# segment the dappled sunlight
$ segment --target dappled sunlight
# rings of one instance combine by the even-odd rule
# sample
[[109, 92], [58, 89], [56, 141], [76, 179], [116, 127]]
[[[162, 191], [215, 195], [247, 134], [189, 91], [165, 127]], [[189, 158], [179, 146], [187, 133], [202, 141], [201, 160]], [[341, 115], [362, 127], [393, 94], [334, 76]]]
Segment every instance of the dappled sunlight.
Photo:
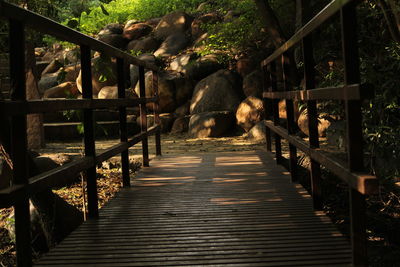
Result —
[[247, 199], [229, 198], [212, 198], [211, 200], [210, 198], [210, 202], [220, 205], [231, 205], [248, 204], [259, 203], [260, 201], [256, 199]]
[[159, 180], [192, 180], [196, 178], [192, 176], [188, 176], [186, 177], [162, 177], [146, 178], [140, 178], [136, 180], [144, 181]]
[[214, 178], [212, 179], [214, 183], [234, 183], [247, 181], [249, 179], [242, 179], [236, 178], [238, 179], [232, 178]]

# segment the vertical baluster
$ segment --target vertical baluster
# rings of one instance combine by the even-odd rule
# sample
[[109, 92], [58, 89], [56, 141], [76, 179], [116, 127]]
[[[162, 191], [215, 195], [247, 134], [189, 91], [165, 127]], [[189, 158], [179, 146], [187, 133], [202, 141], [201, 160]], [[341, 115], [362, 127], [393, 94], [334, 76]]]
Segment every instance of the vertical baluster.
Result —
[[[267, 69], [267, 66], [262, 66], [263, 84], [263, 92], [266, 92], [270, 90], [271, 84], [270, 75]], [[263, 96], [264, 115], [266, 120], [271, 120], [272, 114], [272, 100]], [[271, 131], [269, 127], [266, 127], [266, 147], [268, 151], [272, 151], [272, 146]]]
[[[11, 96], [11, 100], [16, 101], [22, 101], [26, 100], [25, 68], [25, 37], [24, 26], [20, 21], [10, 20], [9, 28], [10, 56], [10, 60]], [[27, 153], [27, 127], [26, 114], [13, 116], [11, 120], [11, 150], [13, 165], [13, 184], [28, 184], [28, 162]], [[15, 226], [16, 240], [17, 266], [32, 266], [31, 249], [30, 220], [29, 199], [25, 193], [21, 198], [17, 199], [14, 206], [15, 212]]]
[[[144, 98], [146, 97], [145, 82], [145, 75], [144, 68], [143, 66], [139, 66], [139, 82], [140, 94], [140, 98]], [[149, 165], [148, 144], [148, 136], [147, 134], [143, 137], [142, 142], [143, 162], [143, 166], [148, 167]], [[147, 118], [146, 103], [143, 103], [140, 105], [141, 130], [143, 132], [147, 132]]]
[[156, 132], [155, 135], [156, 151], [156, 155], [159, 156], [161, 155], [161, 123], [159, 115], [159, 101], [158, 96], [159, 98], [158, 87], [158, 73], [155, 71], [152, 72], [153, 78], [153, 86], [154, 96], [156, 100], [153, 105], [154, 115], [154, 123], [159, 126], [159, 128]]
[[[125, 79], [124, 60], [121, 58], [117, 58], [117, 65], [118, 87], [118, 98], [125, 99]], [[121, 153], [122, 178], [124, 187], [130, 187], [129, 164], [129, 148]], [[119, 107], [119, 113], [120, 135], [120, 142], [128, 142], [127, 125], [127, 118], [126, 107]]]
[[[304, 72], [305, 85], [306, 90], [313, 89], [316, 87], [315, 80], [315, 64], [314, 60], [313, 51], [312, 36], [310, 35], [306, 37], [302, 40], [303, 48]], [[309, 134], [309, 145], [311, 149], [319, 148], [318, 120], [317, 105], [316, 100], [307, 101], [307, 111]], [[321, 187], [321, 175], [320, 164], [314, 160], [310, 158], [311, 165], [310, 168], [311, 184], [313, 200], [314, 208], [318, 210], [322, 209], [321, 194], [322, 194]]]
[[[289, 99], [286, 99], [286, 104], [287, 126], [288, 134], [293, 135], [295, 134], [296, 124], [294, 114], [294, 109], [293, 100]], [[282, 57], [283, 81], [284, 90], [289, 91], [293, 90], [292, 81], [290, 81], [289, 70], [290, 72], [289, 65], [289, 59], [287, 54], [283, 54]], [[289, 151], [290, 155], [289, 166], [290, 169], [292, 182], [298, 180], [297, 169], [297, 147], [289, 143]]]
[[[92, 99], [92, 85], [91, 62], [91, 52], [90, 47], [85, 45], [81, 45], [81, 60], [82, 82], [82, 95], [84, 99]], [[95, 147], [94, 124], [94, 118], [92, 109], [83, 109], [83, 116], [84, 136], [85, 156], [90, 157], [95, 158]], [[87, 182], [88, 206], [88, 214], [89, 218], [94, 218], [98, 217], [98, 200], [97, 189], [96, 170], [96, 166], [93, 166], [86, 170]]]
[[[276, 160], [277, 164], [282, 164], [283, 162], [282, 154], [281, 141], [281, 136], [275, 133], [274, 135], [275, 143], [275, 148]], [[271, 84], [270, 89], [271, 92], [277, 91], [277, 86], [276, 63], [271, 61], [270, 66], [270, 80]], [[279, 99], [273, 99], [272, 104], [274, 125], [278, 127], [280, 123], [279, 112]]]
[[[359, 58], [357, 43], [357, 36], [356, 3], [352, 2], [341, 9], [341, 15], [342, 39], [343, 52], [343, 56], [345, 68], [345, 81], [346, 85], [360, 83]], [[364, 266], [367, 264], [366, 260], [367, 256], [366, 247], [366, 226], [365, 203], [365, 196], [361, 194], [356, 190], [349, 188], [350, 205], [351, 233], [353, 256], [353, 266]], [[348, 164], [351, 171], [363, 171], [363, 154], [362, 141], [363, 143], [362, 128], [361, 100], [346, 100], [345, 105], [347, 129], [347, 140]]]

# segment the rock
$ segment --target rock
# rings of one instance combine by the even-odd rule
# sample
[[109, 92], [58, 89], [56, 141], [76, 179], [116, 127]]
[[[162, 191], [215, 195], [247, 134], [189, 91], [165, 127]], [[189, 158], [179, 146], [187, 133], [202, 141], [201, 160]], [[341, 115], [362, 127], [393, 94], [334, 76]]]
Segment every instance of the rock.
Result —
[[221, 70], [200, 81], [195, 87], [191, 103], [190, 110], [190, 114], [196, 114], [205, 112], [218, 111], [228, 111], [235, 112], [241, 100], [237, 92], [239, 86], [234, 76], [230, 71], [226, 70]]
[[38, 73], [42, 73], [51, 62], [47, 61], [37, 61], [36, 64], [36, 68]]
[[189, 126], [190, 116], [182, 116], [184, 117], [179, 117], [175, 120], [173, 124], [170, 132], [173, 134], [182, 133], [188, 132], [189, 128]]
[[[159, 114], [161, 125], [161, 132], [163, 133], [167, 133], [170, 131], [175, 119], [175, 117], [173, 114], [167, 113], [162, 113], [160, 114]], [[147, 115], [147, 122], [148, 128], [152, 127], [154, 124], [154, 115]], [[137, 124], [140, 125], [140, 115], [137, 119]]]
[[60, 62], [56, 59], [54, 60], [48, 65], [46, 67], [41, 73], [41, 75], [44, 75], [50, 73], [54, 73], [56, 72], [63, 66], [61, 62]]
[[99, 37], [101, 35], [120, 34], [122, 34], [124, 30], [124, 26], [122, 24], [116, 23], [112, 23], [107, 25], [98, 33]]
[[226, 111], [214, 111], [212, 112], [207, 112], [195, 114], [190, 117], [189, 126], [189, 132], [191, 136], [198, 138], [217, 137], [221, 136], [231, 129], [234, 123], [234, 116], [232, 112]]
[[104, 35], [99, 35], [98, 40], [115, 47], [121, 49], [125, 50], [126, 47], [128, 42], [126, 39], [125, 40], [121, 34], [102, 34]]
[[117, 99], [118, 97], [118, 87], [116, 86], [105, 86], [99, 91], [98, 96], [99, 99]]
[[261, 71], [257, 70], [256, 70], [245, 76], [243, 80], [243, 91], [244, 93], [247, 97], [252, 96], [259, 98], [263, 97], [262, 96], [263, 90], [263, 86], [262, 79], [263, 79]]
[[[278, 105], [279, 111], [279, 115], [280, 119], [287, 119], [286, 104], [286, 100], [280, 100]], [[297, 121], [300, 115], [300, 112], [298, 106], [298, 102], [294, 100], [293, 105], [295, 121]]]
[[183, 34], [190, 26], [193, 20], [191, 16], [184, 12], [178, 11], [177, 11], [166, 15], [162, 18], [156, 27], [154, 33], [156, 38], [164, 40], [165, 39], [169, 36], [173, 34], [181, 33]]
[[158, 49], [154, 53], [155, 56], [167, 57], [172, 56], [177, 54], [188, 45], [188, 39], [187, 37], [184, 33], [178, 32], [169, 36], [168, 36]]
[[[130, 65], [130, 78], [131, 86], [133, 89], [136, 85], [139, 79], [139, 70], [138, 66], [134, 65]], [[154, 55], [148, 54], [143, 54], [139, 56], [138, 55], [138, 59], [145, 61], [149, 63], [155, 63], [156, 59]]]
[[[159, 101], [159, 112], [169, 113], [174, 111], [177, 107], [175, 99], [175, 90], [173, 81], [167, 79], [167, 75], [164, 73], [160, 73], [158, 79]], [[152, 81], [153, 77], [152, 72], [148, 71], [145, 75], [146, 97], [150, 97], [154, 96], [153, 85]], [[139, 83], [136, 84], [135, 90], [136, 94], [140, 96]], [[150, 103], [146, 106], [151, 110], [153, 109], [153, 105], [154, 104]]]
[[[301, 131], [308, 136], [309, 136], [308, 119], [307, 112], [305, 109], [300, 115], [298, 119], [297, 123]], [[326, 119], [320, 114], [320, 115], [318, 119], [318, 134], [320, 137], [324, 137], [326, 136], [326, 132], [329, 127], [331, 124], [331, 122], [330, 121]]]
[[181, 76], [175, 76], [171, 75], [169, 79], [169, 80], [173, 81], [175, 89], [175, 97], [177, 105], [181, 105], [183, 104], [192, 97], [193, 92], [194, 88], [195, 85], [193, 81], [189, 79], [187, 79]]
[[249, 96], [251, 97], [246, 98], [239, 106], [237, 110], [236, 115], [237, 124], [241, 127], [247, 132], [256, 124], [261, 121], [264, 116], [264, 114], [263, 101], [255, 97]]
[[42, 76], [38, 84], [39, 90], [40, 93], [42, 94], [47, 90], [57, 85], [58, 85], [58, 73], [50, 73], [52, 74], [47, 74]]
[[266, 140], [266, 127], [264, 121], [259, 121], [255, 126], [251, 128], [249, 132], [247, 133], [246, 138], [252, 141], [265, 142]]
[[242, 58], [238, 60], [236, 64], [236, 69], [237, 71], [243, 78], [250, 74], [256, 67], [256, 65], [254, 61], [249, 58]]
[[[97, 96], [99, 91], [105, 86], [109, 86], [117, 84], [116, 73], [116, 64], [109, 59], [100, 57], [92, 58], [92, 79], [93, 95]], [[79, 91], [82, 93], [81, 74], [81, 70], [76, 80], [76, 83]], [[106, 81], [100, 81], [101, 76], [106, 76]]]
[[198, 18], [194, 19], [191, 25], [191, 32], [193, 40], [195, 40], [205, 33], [204, 28], [203, 30], [202, 25], [206, 24], [206, 23], [210, 24], [219, 22], [220, 20], [221, 22], [221, 18], [219, 17], [217, 12], [211, 12], [213, 13], [209, 13], [199, 16]]
[[151, 36], [137, 40], [133, 40], [127, 44], [126, 51], [148, 52], [153, 52], [159, 48], [160, 44], [158, 40]]
[[327, 141], [329, 145], [334, 146], [338, 148], [346, 150], [347, 145], [346, 138], [346, 121], [333, 121], [327, 129], [326, 132]]
[[60, 71], [65, 72], [65, 74], [64, 81], [69, 82], [76, 82], [77, 77], [78, 77], [80, 72], [81, 66], [80, 64], [73, 64], [62, 68]]
[[79, 91], [75, 82], [65, 82], [63, 83], [58, 85], [45, 91], [43, 97], [44, 98], [66, 98], [71, 96], [75, 96], [79, 95]]
[[154, 28], [149, 25], [145, 23], [137, 23], [133, 24], [126, 24], [126, 25], [123, 30], [123, 36], [125, 39], [132, 40], [138, 39], [142, 37], [147, 35], [152, 32], [153, 29]]
[[150, 19], [144, 22], [147, 24], [153, 27], [154, 28], [158, 25], [162, 18], [154, 18]]
[[190, 114], [190, 101], [187, 102], [181, 106], [177, 108], [174, 112], [175, 115], [179, 117], [185, 116]]
[[195, 59], [196, 55], [195, 53], [192, 53], [188, 54], [184, 54], [177, 57], [171, 62], [169, 68], [170, 70], [182, 73], [186, 73], [186, 69], [189, 64], [191, 60]]
[[223, 68], [223, 65], [219, 63], [218, 59], [216, 55], [208, 55], [197, 59], [195, 62], [191, 61], [186, 67], [184, 72], [188, 78], [195, 80], [200, 80], [219, 70]]

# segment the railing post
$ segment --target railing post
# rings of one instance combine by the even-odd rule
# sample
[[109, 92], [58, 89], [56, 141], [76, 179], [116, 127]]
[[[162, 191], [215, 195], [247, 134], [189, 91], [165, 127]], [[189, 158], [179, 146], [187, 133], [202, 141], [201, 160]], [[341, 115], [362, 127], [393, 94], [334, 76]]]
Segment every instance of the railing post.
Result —
[[158, 78], [158, 74], [155, 70], [152, 73], [153, 80], [152, 82], [155, 100], [153, 105], [154, 115], [154, 123], [159, 126], [159, 127], [155, 134], [156, 154], [158, 156], [160, 156], [162, 152], [161, 151], [161, 121], [159, 115], [159, 105]]
[[[275, 148], [276, 160], [277, 164], [282, 164], [283, 162], [282, 154], [281, 141], [281, 136], [275, 132], [274, 136], [275, 142]], [[270, 66], [270, 80], [271, 84], [270, 91], [272, 92], [277, 91], [277, 84], [276, 63], [271, 61]], [[272, 101], [273, 117], [273, 121], [275, 126], [279, 126], [280, 122], [279, 113], [279, 100], [277, 99], [273, 99]]]
[[[268, 71], [266, 66], [262, 65], [262, 70], [263, 92], [266, 92], [270, 90], [271, 84], [271, 78]], [[271, 119], [272, 115], [272, 103], [271, 99], [266, 98], [263, 96], [264, 115], [265, 119]], [[269, 127], [266, 127], [266, 145], [267, 151], [272, 151], [272, 146], [271, 131]]]
[[[82, 82], [82, 94], [84, 99], [93, 99], [92, 92], [93, 92], [92, 87], [91, 60], [91, 48], [85, 45], [80, 45], [81, 53], [81, 60]], [[93, 109], [84, 109], [83, 112], [84, 139], [85, 155], [87, 157], [91, 157], [95, 160], [95, 147], [94, 124]], [[86, 170], [87, 182], [88, 206], [88, 218], [98, 218], [98, 202], [96, 172], [96, 166], [93, 166]]]
[[[10, 62], [11, 94], [11, 100], [16, 101], [26, 101], [25, 65], [25, 30], [24, 26], [21, 22], [14, 20], [10, 20], [9, 27]], [[11, 120], [11, 150], [13, 165], [13, 184], [28, 184], [29, 172], [28, 174], [27, 141], [27, 120], [26, 114], [13, 116]], [[32, 266], [31, 245], [30, 219], [29, 199], [25, 193], [22, 199], [17, 199], [14, 206], [15, 212], [16, 254], [17, 252], [17, 266]]]
[[[307, 90], [316, 88], [315, 77], [315, 65], [313, 51], [312, 35], [311, 34], [303, 38], [302, 44], [303, 50], [304, 69], [305, 89]], [[318, 118], [317, 108], [317, 104], [315, 100], [308, 100], [307, 103], [307, 112], [309, 135], [309, 145], [311, 149], [319, 148]], [[311, 185], [314, 209], [321, 210], [322, 208], [322, 202], [321, 197], [322, 193], [321, 188], [321, 175], [320, 164], [314, 160], [310, 157], [311, 164], [310, 169]]]
[[[293, 135], [295, 134], [296, 124], [294, 114], [294, 109], [293, 100], [286, 99], [285, 103], [286, 103], [287, 126], [288, 134]], [[292, 84], [294, 82], [290, 80], [289, 71], [289, 60], [288, 56], [285, 52], [282, 56], [282, 62], [284, 90], [287, 91], [291, 91], [293, 88]], [[297, 169], [297, 147], [289, 143], [289, 152], [290, 156], [289, 165], [291, 174], [291, 178], [292, 182], [296, 181], [298, 180]]]
[[[356, 0], [341, 9], [342, 44], [343, 48], [343, 54], [345, 70], [345, 84], [360, 84], [359, 59], [357, 40]], [[366, 244], [367, 240], [366, 231], [365, 196], [350, 187], [349, 192], [350, 202], [351, 235], [353, 256], [353, 266], [367, 266], [367, 251]], [[345, 105], [347, 129], [347, 141], [348, 163], [350, 171], [363, 171], [363, 158], [364, 158], [362, 145], [363, 141], [362, 130], [361, 100], [346, 100]]]
[[[124, 60], [121, 58], [117, 58], [117, 65], [118, 87], [118, 98], [125, 99], [125, 79]], [[124, 187], [130, 187], [129, 162], [129, 148], [121, 153], [121, 158], [122, 178]], [[127, 118], [126, 107], [119, 107], [119, 113], [120, 135], [120, 142], [128, 142], [127, 125]]]
[[[140, 98], [146, 98], [145, 77], [145, 70], [143, 66], [139, 66], [139, 82], [140, 94]], [[141, 105], [140, 103], [140, 109], [141, 133], [147, 132], [147, 117], [146, 104], [146, 103], [142, 103]], [[149, 165], [148, 144], [148, 137], [147, 133], [146, 134], [142, 140], [143, 163], [143, 166], [148, 167]]]

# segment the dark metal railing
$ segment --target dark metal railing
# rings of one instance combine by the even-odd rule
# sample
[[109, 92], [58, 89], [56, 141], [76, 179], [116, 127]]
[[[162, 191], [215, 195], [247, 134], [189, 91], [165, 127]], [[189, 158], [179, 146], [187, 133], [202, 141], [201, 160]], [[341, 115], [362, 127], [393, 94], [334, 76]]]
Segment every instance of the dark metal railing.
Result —
[[[57, 23], [49, 19], [19, 7], [0, 0], [0, 17], [8, 19], [9, 23], [10, 63], [10, 72], [12, 88], [11, 100], [0, 100], [0, 115], [11, 120], [11, 129], [6, 129], [3, 125], [0, 131], [11, 131], [11, 155], [13, 166], [12, 186], [0, 191], [0, 208], [15, 207], [15, 221], [17, 266], [32, 266], [31, 252], [29, 198], [33, 195], [56, 184], [60, 185], [61, 181], [68, 183], [80, 172], [86, 172], [87, 182], [88, 217], [93, 218], [98, 217], [98, 205], [96, 171], [96, 165], [116, 155], [121, 154], [122, 174], [123, 186], [130, 186], [128, 149], [137, 143], [142, 142], [143, 159], [143, 166], [149, 166], [148, 136], [155, 134], [156, 142], [156, 154], [161, 156], [160, 128], [160, 121], [158, 111], [158, 68], [109, 45]], [[25, 67], [25, 30], [26, 26], [45, 34], [49, 34], [57, 38], [79, 45], [81, 54], [82, 88], [83, 99], [43, 100], [26, 100]], [[29, 178], [29, 164], [27, 156], [27, 114], [38, 113], [44, 113], [74, 109], [83, 110], [84, 137], [84, 157], [62, 166]], [[92, 99], [91, 54], [92, 49], [108, 56], [116, 58], [117, 64], [118, 90], [118, 99]], [[119, 108], [120, 136], [120, 143], [100, 154], [96, 154], [95, 147], [94, 124], [93, 109]], [[139, 99], [125, 99], [125, 75], [124, 64], [133, 64], [139, 66], [140, 94]], [[128, 139], [126, 108], [139, 105], [141, 114], [141, 132]], [[154, 97], [146, 98], [145, 93], [145, 69], [152, 71]], [[154, 103], [154, 125], [148, 129], [146, 103]]]
[[[267, 149], [272, 152], [272, 138], [274, 139], [276, 159], [279, 164], [283, 161], [281, 145], [282, 138], [288, 140], [290, 153], [289, 166], [293, 181], [298, 180], [297, 167], [297, 148], [311, 159], [310, 171], [312, 195], [315, 209], [322, 209], [321, 194], [321, 165], [336, 175], [349, 185], [350, 212], [353, 265], [358, 266], [363, 266], [367, 265], [366, 250], [366, 230], [365, 195], [376, 193], [378, 186], [378, 182], [376, 177], [364, 172], [363, 161], [364, 157], [363, 150], [361, 100], [372, 96], [370, 87], [360, 84], [359, 57], [358, 53], [357, 38], [356, 6], [361, 1], [353, 0], [333, 0], [320, 12], [261, 64], [264, 76], [264, 91], [263, 95], [265, 106], [267, 132], [266, 130]], [[338, 87], [316, 88], [312, 35], [314, 31], [339, 12], [341, 19], [342, 41], [344, 64], [344, 85]], [[317, 100], [342, 100], [345, 106], [346, 120], [348, 163], [344, 164], [319, 149], [318, 125]], [[288, 54], [298, 44], [302, 45], [304, 68], [305, 90], [295, 90], [289, 81]], [[306, 101], [309, 126], [309, 143], [295, 135], [295, 119], [293, 105], [294, 100]], [[281, 98], [286, 100], [287, 129], [280, 126], [279, 110], [278, 105]], [[283, 90], [278, 92], [277, 70], [276, 61], [281, 61], [282, 67]]]

